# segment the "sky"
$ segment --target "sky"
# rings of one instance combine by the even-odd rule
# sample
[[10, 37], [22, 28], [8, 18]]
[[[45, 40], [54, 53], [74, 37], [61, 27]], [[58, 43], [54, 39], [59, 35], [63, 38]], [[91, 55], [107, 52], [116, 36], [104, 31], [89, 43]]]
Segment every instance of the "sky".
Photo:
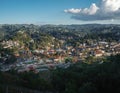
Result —
[[94, 23], [107, 24], [120, 24], [120, 0], [0, 0], [0, 24], [90, 24]]

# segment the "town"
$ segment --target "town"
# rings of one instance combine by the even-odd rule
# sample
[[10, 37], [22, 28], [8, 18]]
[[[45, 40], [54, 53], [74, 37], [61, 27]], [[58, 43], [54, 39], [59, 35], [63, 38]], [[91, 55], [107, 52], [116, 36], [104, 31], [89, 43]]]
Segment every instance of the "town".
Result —
[[[0, 70], [3, 71], [8, 71], [13, 69], [19, 71], [17, 72], [33, 71], [36, 73], [40, 72], [41, 71], [45, 71], [58, 68], [67, 68], [71, 65], [78, 62], [86, 62], [89, 64], [90, 64], [97, 61], [97, 62], [101, 64], [105, 59], [107, 56], [119, 54], [120, 52], [120, 41], [118, 37], [117, 39], [119, 40], [108, 40], [105, 38], [101, 38], [97, 40], [96, 39], [86, 38], [88, 39], [84, 42], [74, 41], [75, 45], [72, 43], [70, 42], [76, 38], [74, 34], [69, 35], [71, 33], [71, 29], [69, 28], [59, 27], [53, 26], [51, 29], [49, 25], [47, 28], [46, 26], [42, 28], [41, 26], [40, 28], [47, 31], [46, 32], [47, 33], [54, 36], [47, 36], [43, 34], [41, 35], [41, 32], [36, 34], [35, 33], [37, 32], [32, 32], [31, 37], [30, 37], [28, 32], [22, 31], [15, 32], [15, 35], [8, 38], [9, 39], [2, 39], [0, 43], [1, 47], [0, 60], [0, 66], [1, 66]], [[31, 25], [23, 26], [25, 25], [21, 26], [25, 28], [25, 29], [30, 28]], [[43, 36], [43, 40], [35, 40], [37, 39], [35, 38], [40, 37]], [[58, 30], [58, 33], [55, 35], [53, 34], [57, 32], [57, 31], [52, 32], [53, 29], [53, 28], [57, 30]], [[35, 44], [39, 41], [40, 41], [40, 43], [36, 48]], [[64, 33], [66, 33], [66, 30], [68, 35], [65, 36], [61, 35]], [[110, 26], [113, 30], [115, 29], [114, 24], [112, 28], [111, 25]], [[14, 27], [11, 25], [9, 25], [5, 27], [10, 27]], [[98, 26], [93, 29], [95, 29], [99, 28], [99, 24]], [[1, 26], [1, 29], [4, 28], [4, 26]], [[48, 28], [52, 30], [48, 31], [47, 30]], [[119, 31], [117, 32], [117, 35], [119, 35]], [[37, 34], [40, 34], [41, 36], [37, 36]], [[81, 33], [77, 35], [79, 36], [82, 34]], [[76, 30], [79, 28], [73, 28]], [[40, 46], [44, 43], [46, 43], [42, 46]], [[81, 27], [85, 29], [87, 28], [83, 27]], [[110, 31], [106, 32], [109, 33], [109, 32]], [[85, 37], [86, 36], [82, 37], [85, 38]], [[69, 42], [67, 41], [68, 39], [69, 41]], [[14, 29], [16, 28], [15, 26]], [[64, 28], [64, 32], [63, 30]]]

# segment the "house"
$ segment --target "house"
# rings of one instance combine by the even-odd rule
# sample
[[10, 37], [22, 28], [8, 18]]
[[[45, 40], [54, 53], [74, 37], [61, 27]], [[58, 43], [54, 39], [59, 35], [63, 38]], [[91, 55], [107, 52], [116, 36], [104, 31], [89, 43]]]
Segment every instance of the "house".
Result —
[[94, 50], [94, 55], [95, 57], [99, 57], [103, 56], [104, 53], [105, 52], [99, 49], [95, 49], [97, 50]]

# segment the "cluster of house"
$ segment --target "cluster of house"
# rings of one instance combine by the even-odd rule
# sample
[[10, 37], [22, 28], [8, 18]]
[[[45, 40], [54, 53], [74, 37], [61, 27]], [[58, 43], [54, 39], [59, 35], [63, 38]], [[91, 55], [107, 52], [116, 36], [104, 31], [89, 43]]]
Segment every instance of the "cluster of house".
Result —
[[69, 66], [73, 64], [71, 63], [55, 63], [53, 62], [49, 63], [51, 62], [47, 63], [43, 63], [45, 62], [41, 59], [40, 61], [36, 60], [27, 60], [22, 62], [16, 63], [9, 65], [5, 65], [1, 66], [0, 70], [4, 72], [7, 71], [14, 69], [15, 70], [19, 73], [23, 72], [27, 72], [32, 71], [36, 73], [38, 73], [42, 71], [47, 71], [52, 70], [57, 68], [61, 68], [65, 69], [69, 67]]
[[16, 47], [20, 46], [19, 41], [15, 41], [9, 40], [8, 41], [4, 41], [0, 43], [3, 45], [3, 48], [10, 48], [11, 50], [12, 47]]
[[[18, 72], [28, 71], [32, 70], [36, 72], [47, 70], [52, 69], [50, 68], [55, 69], [57, 67], [59, 67], [66, 68], [70, 66], [69, 62], [79, 62], [90, 56], [97, 57], [110, 56], [111, 54], [114, 55], [120, 53], [120, 43], [118, 42], [109, 42], [99, 41], [99, 42], [89, 45], [85, 44], [85, 43], [78, 46], [79, 47], [74, 47], [69, 45], [69, 46], [66, 45], [61, 47], [61, 48], [56, 49], [52, 48], [44, 49], [36, 49], [32, 51], [28, 49], [23, 49], [16, 53], [15, 52], [16, 59], [17, 57], [17, 62], [8, 68], [8, 66], [6, 69], [4, 68], [1, 70], [5, 71], [10, 69], [13, 68], [17, 70], [18, 70]], [[4, 44], [4, 48], [9, 48], [15, 46], [19, 46], [19, 43], [15, 41], [5, 41], [7, 42], [2, 42], [3, 46]], [[72, 60], [69, 60], [70, 59]]]

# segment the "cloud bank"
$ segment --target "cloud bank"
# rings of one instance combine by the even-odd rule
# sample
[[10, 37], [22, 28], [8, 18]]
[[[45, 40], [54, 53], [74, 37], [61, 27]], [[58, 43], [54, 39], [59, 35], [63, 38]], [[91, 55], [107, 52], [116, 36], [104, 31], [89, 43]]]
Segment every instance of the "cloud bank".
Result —
[[107, 20], [120, 19], [120, 0], [101, 0], [101, 3], [98, 5], [97, 5], [94, 3], [93, 2], [89, 8], [87, 8], [81, 9], [83, 8], [77, 9], [74, 8], [70, 9], [65, 9], [64, 12], [67, 13], [72, 14], [72, 17], [71, 18], [79, 20], [87, 21], [91, 21], [94, 20], [92, 21], [99, 20]]

